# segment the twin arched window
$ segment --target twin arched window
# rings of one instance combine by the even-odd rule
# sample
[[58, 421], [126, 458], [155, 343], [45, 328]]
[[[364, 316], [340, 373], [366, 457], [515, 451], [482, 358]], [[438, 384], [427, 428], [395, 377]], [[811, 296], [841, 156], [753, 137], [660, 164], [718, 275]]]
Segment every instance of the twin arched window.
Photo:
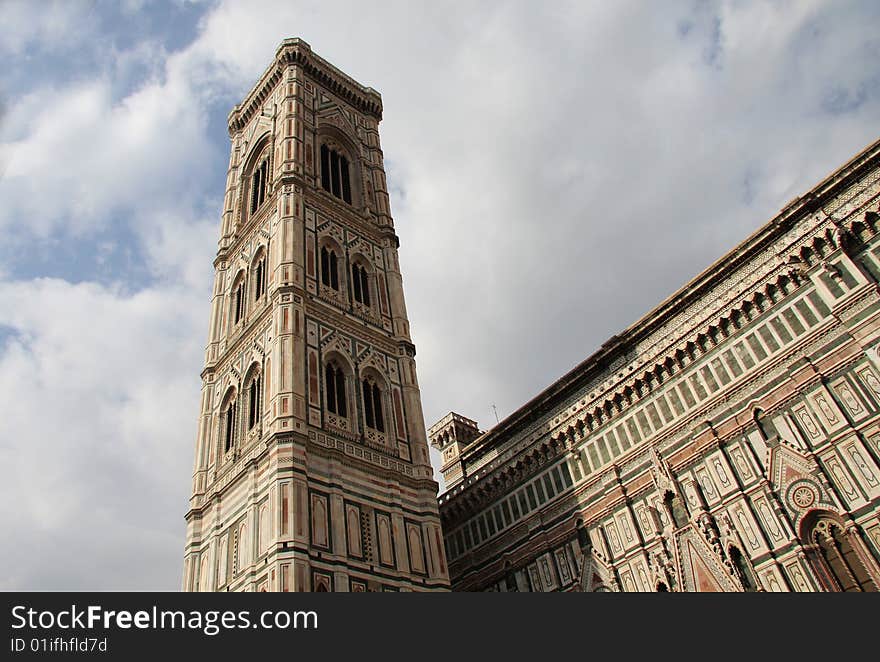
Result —
[[[238, 420], [239, 400], [234, 394], [227, 397], [225, 404], [221, 409], [220, 418], [220, 429], [221, 441], [224, 453], [230, 452], [235, 445], [238, 435]], [[244, 408], [247, 412], [247, 431], [252, 430], [260, 420], [262, 392], [262, 375], [255, 369], [245, 388], [246, 400]]]
[[[234, 282], [231, 305], [231, 315], [232, 325], [236, 324], [244, 318], [248, 308], [248, 279], [244, 271], [241, 271]], [[260, 249], [259, 257], [253, 262], [250, 273], [250, 281], [253, 285], [253, 295], [254, 301], [258, 301], [267, 291], [267, 259], [265, 249]]]
[[323, 189], [350, 204], [352, 200], [348, 158], [338, 151], [329, 147], [325, 144], [320, 147], [321, 163], [321, 184]]
[[355, 301], [367, 306], [370, 306], [369, 286], [368, 279], [368, 273], [365, 267], [361, 264], [354, 264], [352, 267], [352, 276], [353, 294]]
[[322, 285], [333, 289], [339, 292], [339, 278], [338, 265], [339, 259], [335, 250], [331, 247], [323, 246], [320, 252], [321, 280]]
[[806, 536], [812, 548], [810, 553], [815, 563], [824, 569], [824, 575], [830, 583], [829, 590], [836, 592], [846, 592], [877, 591], [878, 587], [874, 582], [868, 569], [854, 547], [852, 534], [848, 534], [838, 522], [826, 516], [813, 515], [811, 525], [806, 526]]
[[[324, 367], [324, 380], [326, 408], [330, 412], [344, 418], [348, 418], [347, 380], [346, 373], [340, 364], [335, 360], [329, 360]], [[377, 379], [369, 375], [361, 380], [361, 394], [364, 416], [364, 422], [367, 427], [382, 433], [386, 432], [384, 402], [384, 392]]]
[[235, 397], [230, 397], [227, 402], [221, 413], [221, 430], [224, 452], [227, 453], [234, 447], [236, 432], [236, 417], [237, 403]]
[[261, 381], [261, 375], [256, 372], [250, 381], [247, 389], [248, 397], [248, 430], [252, 430], [260, 419]]
[[233, 323], [238, 323], [244, 316], [246, 300], [245, 289], [245, 280], [243, 276], [234, 289], [233, 300]]
[[[320, 278], [322, 286], [340, 292], [340, 264], [342, 259], [335, 248], [325, 244], [320, 250]], [[366, 265], [358, 257], [358, 261], [353, 263], [351, 269], [351, 287], [352, 295], [355, 301], [367, 307], [371, 307], [370, 286], [370, 273]]]
[[330, 361], [325, 366], [325, 376], [326, 404], [328, 411], [336, 414], [342, 417], [347, 417], [346, 381], [344, 372], [340, 366], [334, 361]]
[[259, 300], [266, 291], [266, 259], [265, 255], [261, 255], [255, 263], [253, 267], [254, 287], [254, 299], [255, 301]]
[[362, 395], [364, 410], [365, 422], [367, 426], [381, 432], [385, 432], [382, 392], [375, 380], [369, 377], [362, 380]]
[[250, 177], [250, 196], [249, 213], [252, 215], [261, 207], [266, 198], [268, 177], [269, 173], [269, 161], [268, 152], [260, 158]]

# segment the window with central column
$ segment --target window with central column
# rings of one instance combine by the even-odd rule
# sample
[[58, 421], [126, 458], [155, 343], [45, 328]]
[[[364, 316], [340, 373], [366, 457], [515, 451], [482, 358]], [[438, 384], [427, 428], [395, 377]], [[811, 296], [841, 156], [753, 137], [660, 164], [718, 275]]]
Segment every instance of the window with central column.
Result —
[[348, 413], [346, 387], [346, 378], [345, 373], [337, 361], [331, 359], [325, 366], [325, 392], [326, 406], [328, 411], [342, 417], [347, 417]]
[[326, 245], [321, 247], [320, 254], [321, 280], [322, 285], [337, 291], [340, 291], [339, 280], [339, 256], [334, 248]]
[[221, 407], [220, 424], [220, 432], [223, 451], [225, 453], [230, 452], [234, 446], [236, 434], [236, 418], [237, 402], [234, 393], [230, 393], [225, 400], [225, 404]]
[[369, 279], [367, 268], [361, 262], [356, 262], [352, 267], [352, 290], [355, 301], [366, 306], [370, 306]]
[[321, 186], [326, 191], [350, 204], [352, 203], [349, 160], [341, 151], [324, 144], [320, 147], [321, 167]]

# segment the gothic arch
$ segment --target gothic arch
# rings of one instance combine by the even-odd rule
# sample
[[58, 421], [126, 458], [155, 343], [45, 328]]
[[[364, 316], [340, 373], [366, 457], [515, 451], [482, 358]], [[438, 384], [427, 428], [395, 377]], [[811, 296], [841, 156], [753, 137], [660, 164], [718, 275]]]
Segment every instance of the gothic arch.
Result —
[[777, 437], [778, 435], [775, 425], [767, 412], [766, 412], [760, 408], [755, 408], [752, 413], [753, 419], [759, 433], [765, 442], [773, 438]]
[[859, 535], [857, 526], [853, 524], [847, 525], [840, 516], [831, 511], [823, 509], [815, 509], [808, 512], [801, 520], [799, 526], [799, 533], [810, 563], [824, 590], [831, 592], [877, 592], [880, 587], [880, 569]]
[[269, 271], [268, 249], [266, 245], [261, 243], [254, 252], [249, 265], [250, 299], [253, 301], [257, 301], [266, 293]]
[[244, 431], [249, 432], [255, 428], [261, 419], [262, 409], [262, 397], [263, 391], [262, 368], [259, 362], [254, 360], [249, 366], [245, 372], [245, 376], [242, 382], [243, 386], [243, 406], [241, 410], [244, 415]]
[[343, 296], [347, 290], [347, 277], [348, 269], [346, 263], [345, 252], [337, 239], [327, 234], [322, 234], [318, 240], [318, 263], [319, 269], [318, 278], [322, 291], [334, 291]]
[[242, 172], [247, 172], [248, 169], [253, 167], [256, 161], [262, 154], [271, 141], [271, 134], [269, 130], [264, 130], [259, 136], [250, 141], [250, 145], [246, 149], [245, 157], [242, 161], [243, 165]]
[[387, 434], [390, 421], [390, 394], [388, 381], [382, 373], [373, 366], [361, 367], [358, 379], [359, 390], [365, 427], [383, 434]]
[[234, 449], [237, 438], [236, 432], [238, 427], [237, 423], [239, 406], [238, 399], [238, 392], [235, 385], [229, 385], [227, 389], [220, 401], [220, 406], [218, 414], [219, 423], [218, 446], [218, 452], [220, 457]]
[[729, 544], [726, 551], [733, 569], [743, 587], [746, 592], [752, 592], [760, 589], [753, 567], [749, 558], [737, 545]]
[[243, 163], [240, 181], [239, 208], [239, 227], [244, 226], [269, 198], [271, 193], [272, 154], [270, 133], [267, 131], [254, 141], [249, 149]]
[[[350, 201], [345, 201], [358, 209], [362, 204], [362, 184], [363, 180], [361, 166], [360, 151], [357, 140], [350, 136], [341, 126], [329, 122], [325, 120], [318, 127], [316, 137], [316, 148], [317, 152], [316, 167], [319, 185], [329, 191], [324, 185], [324, 157], [322, 153], [322, 149], [334, 151], [340, 156], [344, 156], [348, 164], [348, 177], [350, 185]], [[336, 196], [342, 200], [342, 196]]]
[[247, 271], [241, 267], [231, 281], [229, 293], [229, 327], [233, 327], [246, 317], [247, 311]]
[[341, 419], [351, 420], [353, 410], [355, 412], [353, 396], [355, 391], [354, 384], [355, 371], [350, 359], [347, 355], [334, 348], [324, 354], [322, 365], [323, 403], [325, 411], [335, 415]]
[[377, 286], [374, 266], [371, 259], [359, 251], [352, 253], [349, 257], [349, 268], [348, 272], [351, 280], [352, 291], [352, 295], [355, 301], [371, 308], [377, 291]]

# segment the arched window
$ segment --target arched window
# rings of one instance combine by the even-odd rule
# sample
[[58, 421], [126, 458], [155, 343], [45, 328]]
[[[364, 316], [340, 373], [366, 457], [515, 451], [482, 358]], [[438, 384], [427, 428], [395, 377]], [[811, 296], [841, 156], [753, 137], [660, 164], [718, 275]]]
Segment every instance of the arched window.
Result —
[[347, 417], [347, 405], [346, 394], [345, 373], [336, 361], [329, 361], [325, 366], [325, 382], [326, 404], [328, 411], [343, 417]]
[[756, 409], [754, 412], [754, 418], [757, 425], [758, 429], [764, 440], [768, 440], [778, 435], [778, 433], [772, 420], [760, 409]]
[[352, 267], [352, 282], [353, 294], [355, 301], [370, 307], [370, 301], [368, 275], [367, 269], [361, 264], [354, 264]]
[[261, 379], [261, 375], [257, 372], [252, 378], [248, 387], [248, 430], [252, 430], [260, 418]]
[[664, 502], [676, 528], [677, 529], [684, 527], [687, 523], [688, 519], [688, 514], [682, 498], [671, 491], [666, 491], [664, 498]]
[[338, 257], [334, 249], [326, 246], [322, 246], [320, 254], [321, 272], [321, 279], [322, 285], [333, 289], [339, 292]]
[[246, 308], [245, 280], [242, 276], [238, 281], [233, 290], [233, 299], [232, 304], [233, 308], [232, 312], [233, 324], [237, 324], [244, 316]]
[[250, 179], [250, 200], [249, 211], [252, 216], [262, 205], [266, 199], [269, 170], [268, 150], [260, 159], [252, 172]]
[[263, 253], [254, 263], [252, 267], [253, 280], [254, 284], [254, 300], [257, 301], [266, 293], [266, 257]]
[[748, 592], [752, 592], [757, 590], [757, 585], [750, 565], [738, 548], [731, 546], [728, 551], [731, 560], [744, 588]]
[[224, 452], [229, 452], [234, 445], [235, 440], [236, 420], [236, 401], [234, 397], [230, 397], [222, 411], [221, 416], [221, 430]]
[[843, 530], [841, 525], [829, 517], [818, 517], [813, 525], [808, 528], [809, 541], [813, 546], [814, 559], [824, 567], [825, 575], [832, 583], [831, 590], [842, 592], [860, 592], [864, 591], [875, 592], [878, 588], [871, 578], [869, 572], [853, 547], [850, 537]]
[[338, 198], [342, 199], [347, 203], [351, 204], [351, 191], [348, 159], [343, 154], [323, 144], [320, 149], [321, 161], [321, 182], [322, 188]]
[[367, 377], [362, 380], [362, 395], [364, 408], [365, 422], [368, 428], [372, 428], [380, 432], [385, 432], [382, 392], [375, 380], [371, 377]]

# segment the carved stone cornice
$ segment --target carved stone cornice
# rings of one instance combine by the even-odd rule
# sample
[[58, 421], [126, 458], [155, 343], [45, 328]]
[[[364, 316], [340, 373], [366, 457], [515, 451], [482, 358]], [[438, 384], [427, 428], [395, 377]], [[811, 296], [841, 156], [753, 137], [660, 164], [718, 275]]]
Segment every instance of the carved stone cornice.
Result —
[[[847, 188], [880, 162], [880, 144], [878, 140], [808, 193], [785, 206], [771, 221], [663, 303], [622, 333], [612, 337], [599, 350], [472, 444], [462, 455], [461, 462], [478, 464], [477, 458], [487, 450], [498, 448], [502, 454], [514, 454], [534, 441], [535, 436], [558, 435], [577, 421], [586, 421], [590, 430], [601, 427], [651, 393], [656, 382], [650, 375], [671, 360], [672, 353], [687, 342], [694, 347], [695, 357], [685, 364], [685, 368], [727, 340], [727, 333], [718, 333], [719, 338], [709, 338], [718, 321], [726, 319], [741, 307], [750, 305], [750, 299], [772, 286], [783, 289], [783, 300], [791, 293], [793, 282], [796, 291], [806, 278], [803, 268], [786, 260], [790, 252], [810, 243], [820, 235], [826, 241], [842, 221], [827, 214], [822, 208], [822, 203], [833, 207], [840, 197], [851, 193]], [[861, 214], [863, 207], [847, 209], [845, 204], [834, 207], [841, 215]], [[628, 361], [633, 368], [633, 355], [637, 355], [638, 371], [625, 371]], [[598, 388], [598, 393], [585, 397], [584, 392]], [[827, 243], [835, 250], [840, 250], [833, 239]], [[779, 300], [771, 300], [770, 309], [775, 308]], [[600, 417], [594, 425], [591, 412]], [[551, 421], [557, 411], [562, 415]]]
[[382, 117], [382, 96], [373, 88], [362, 85], [319, 56], [313, 53], [308, 43], [297, 37], [283, 40], [276, 51], [275, 58], [241, 103], [235, 106], [228, 116], [228, 129], [231, 136], [247, 124], [283, 78], [285, 69], [292, 65], [300, 65], [305, 73], [326, 89], [359, 111], [381, 122]]

